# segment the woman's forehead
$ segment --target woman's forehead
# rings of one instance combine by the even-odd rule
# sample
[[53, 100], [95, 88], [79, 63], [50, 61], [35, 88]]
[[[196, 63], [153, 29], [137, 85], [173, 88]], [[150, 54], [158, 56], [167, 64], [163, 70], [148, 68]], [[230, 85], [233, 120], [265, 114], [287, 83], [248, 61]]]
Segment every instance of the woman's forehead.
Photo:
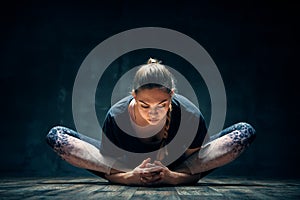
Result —
[[151, 89], [145, 89], [141, 90], [137, 93], [136, 97], [138, 101], [141, 101], [145, 103], [161, 103], [170, 99], [171, 97], [169, 93], [165, 91], [158, 88], [155, 88]]

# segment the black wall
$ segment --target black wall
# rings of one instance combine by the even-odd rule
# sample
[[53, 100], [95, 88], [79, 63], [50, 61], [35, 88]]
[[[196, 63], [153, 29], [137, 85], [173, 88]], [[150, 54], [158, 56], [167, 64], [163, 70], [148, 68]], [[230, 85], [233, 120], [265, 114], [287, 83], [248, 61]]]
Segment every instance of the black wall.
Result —
[[[296, 42], [297, 36], [295, 30], [298, 25], [296, 18], [296, 6], [282, 1], [244, 1], [240, 2], [184, 1], [148, 1], [141, 3], [124, 1], [105, 3], [98, 1], [45, 2], [41, 1], [10, 1], [10, 3], [1, 5], [1, 48], [0, 61], [1, 71], [0, 75], [1, 95], [1, 142], [0, 149], [1, 161], [0, 172], [2, 176], [32, 176], [52, 176], [82, 174], [89, 174], [83, 170], [77, 169], [60, 160], [45, 142], [45, 136], [52, 126], [60, 124], [75, 129], [72, 113], [72, 89], [77, 72], [82, 62], [92, 49], [109, 37], [126, 30], [139, 27], [163, 27], [179, 31], [191, 37], [204, 47], [218, 67], [224, 81], [228, 100], [225, 127], [240, 121], [246, 121], [253, 125], [257, 132], [257, 138], [249, 150], [234, 162], [216, 171], [215, 174], [272, 177], [299, 177], [299, 132], [296, 128], [299, 118], [299, 88], [297, 82]], [[126, 70], [125, 64], [145, 62], [148, 58], [147, 52], [137, 53], [133, 63], [134, 56], [126, 55], [113, 65], [111, 69]], [[153, 54], [171, 66], [177, 62], [167, 59], [175, 56], [157, 52]], [[209, 102], [203, 109], [203, 115], [209, 118], [210, 112]], [[99, 115], [100, 121], [108, 107], [101, 105], [105, 109]], [[102, 88], [103, 92], [109, 94], [111, 88]], [[114, 76], [116, 82], [119, 76]]]

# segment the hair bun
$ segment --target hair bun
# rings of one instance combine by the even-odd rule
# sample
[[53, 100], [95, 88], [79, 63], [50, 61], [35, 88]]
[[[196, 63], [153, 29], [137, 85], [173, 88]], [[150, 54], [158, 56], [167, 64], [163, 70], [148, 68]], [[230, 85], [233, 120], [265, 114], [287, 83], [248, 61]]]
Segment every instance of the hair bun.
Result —
[[159, 64], [162, 62], [156, 59], [150, 58], [149, 58], [147, 62], [147, 64]]

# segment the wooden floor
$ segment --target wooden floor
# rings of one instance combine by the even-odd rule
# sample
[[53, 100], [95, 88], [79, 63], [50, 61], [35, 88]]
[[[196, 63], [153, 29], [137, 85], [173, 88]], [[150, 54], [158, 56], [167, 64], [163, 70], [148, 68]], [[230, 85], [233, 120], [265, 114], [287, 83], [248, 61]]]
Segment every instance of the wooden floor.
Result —
[[197, 185], [193, 186], [165, 187], [154, 188], [121, 186], [117, 185], [112, 185], [100, 178], [94, 177], [65, 177], [63, 178], [1, 178], [0, 199], [10, 200], [11, 199], [131, 199], [129, 200], [138, 199], [202, 199], [207, 200], [212, 199], [216, 200], [220, 199], [224, 200], [229, 199], [260, 199], [264, 200], [273, 199], [300, 199], [300, 180], [271, 180], [239, 178], [210, 177], [202, 179]]

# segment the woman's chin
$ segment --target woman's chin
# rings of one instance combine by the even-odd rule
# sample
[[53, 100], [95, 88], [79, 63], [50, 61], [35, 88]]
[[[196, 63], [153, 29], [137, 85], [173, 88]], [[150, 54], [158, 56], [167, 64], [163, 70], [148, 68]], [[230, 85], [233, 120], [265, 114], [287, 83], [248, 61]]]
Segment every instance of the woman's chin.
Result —
[[150, 125], [156, 125], [161, 121], [158, 119], [149, 119], [147, 120]]

